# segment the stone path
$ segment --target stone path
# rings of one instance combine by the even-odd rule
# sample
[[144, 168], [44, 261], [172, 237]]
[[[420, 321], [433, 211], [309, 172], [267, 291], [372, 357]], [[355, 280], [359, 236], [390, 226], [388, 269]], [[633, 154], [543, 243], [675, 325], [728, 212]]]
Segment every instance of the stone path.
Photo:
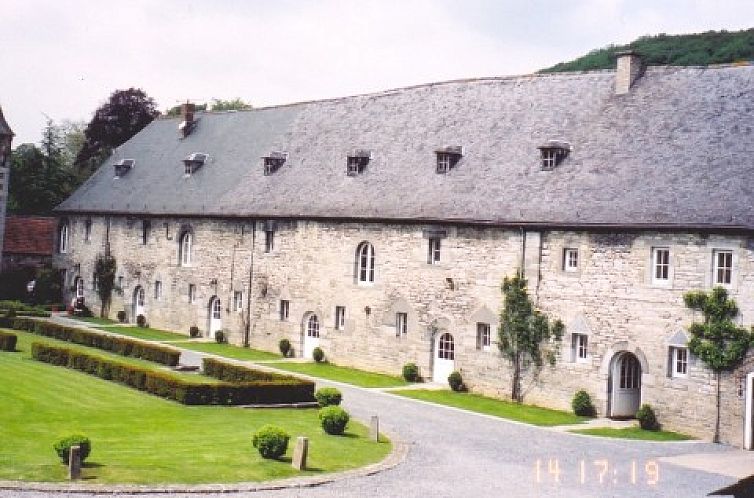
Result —
[[[368, 421], [371, 415], [379, 415], [382, 429], [397, 435], [410, 446], [405, 462], [392, 469], [372, 476], [349, 478], [311, 488], [294, 488], [261, 492], [259, 496], [284, 497], [310, 496], [315, 497], [402, 497], [425, 496], [438, 497], [475, 496], [516, 497], [599, 497], [608, 496], [631, 497], [700, 497], [736, 481], [726, 469], [737, 468], [735, 475], [754, 474], [754, 460], [751, 453], [734, 450], [727, 446], [698, 442], [661, 443], [608, 439], [558, 432], [408, 399], [383, 391], [338, 385], [344, 395], [344, 407], [358, 419]], [[26, 498], [40, 498], [50, 493], [0, 492], [0, 497], [22, 496]], [[83, 498], [87, 494], [66, 494], [65, 496]], [[318, 385], [334, 385], [330, 382], [318, 381]], [[728, 462], [714, 467], [713, 462]], [[172, 496], [189, 496], [183, 492]]]

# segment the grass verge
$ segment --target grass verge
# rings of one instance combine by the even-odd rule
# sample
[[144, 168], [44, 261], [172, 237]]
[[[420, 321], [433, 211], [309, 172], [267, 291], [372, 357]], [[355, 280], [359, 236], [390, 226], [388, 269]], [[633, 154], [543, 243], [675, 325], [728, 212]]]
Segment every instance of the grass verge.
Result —
[[179, 341], [187, 339], [187, 335], [146, 327], [144, 328], [132, 326], [98, 326], [99, 329], [109, 332], [128, 336], [140, 339], [160, 341]]
[[[65, 481], [67, 469], [59, 461], [51, 446], [61, 435], [84, 433], [92, 440], [92, 452], [83, 470], [86, 483], [199, 483], [257, 481], [337, 471], [360, 467], [383, 459], [391, 449], [389, 441], [371, 442], [366, 427], [354, 421], [350, 422], [345, 437], [327, 436], [319, 426], [316, 410], [277, 409], [254, 410], [214, 406], [189, 407], [168, 401], [78, 372], [30, 360], [28, 341], [20, 341], [17, 353], [0, 353], [0, 430], [3, 440], [0, 450], [0, 480]], [[283, 461], [263, 460], [251, 444], [251, 434], [266, 423], [273, 423], [285, 429], [293, 438]], [[304, 472], [295, 471], [290, 464], [295, 437], [301, 435], [310, 438], [309, 469]]]
[[79, 321], [84, 322], [95, 325], [101, 325], [105, 326], [110, 325], [117, 325], [118, 322], [107, 318], [93, 317], [66, 316], [68, 318], [73, 319]]
[[551, 426], [576, 424], [586, 421], [587, 417], [580, 417], [568, 412], [544, 408], [531, 405], [521, 404], [487, 397], [471, 393], [460, 393], [447, 390], [403, 390], [394, 392], [394, 394], [411, 398], [454, 407], [538, 426]]
[[252, 361], [259, 361], [281, 359], [280, 355], [264, 351], [236, 346], [228, 344], [222, 344], [207, 342], [193, 342], [186, 341], [172, 343], [171, 345], [176, 347], [214, 354], [225, 357], [234, 359]]
[[279, 362], [267, 364], [269, 366], [292, 372], [305, 374], [315, 377], [347, 383], [362, 387], [370, 388], [383, 387], [395, 387], [409, 385], [406, 381], [400, 377], [393, 376], [365, 371], [353, 368], [340, 366], [328, 363], [309, 363]]
[[693, 437], [680, 433], [669, 431], [650, 431], [644, 430], [639, 427], [631, 427], [629, 428], [599, 428], [571, 430], [570, 432], [589, 435], [613, 438], [654, 441], [681, 441], [694, 439]]

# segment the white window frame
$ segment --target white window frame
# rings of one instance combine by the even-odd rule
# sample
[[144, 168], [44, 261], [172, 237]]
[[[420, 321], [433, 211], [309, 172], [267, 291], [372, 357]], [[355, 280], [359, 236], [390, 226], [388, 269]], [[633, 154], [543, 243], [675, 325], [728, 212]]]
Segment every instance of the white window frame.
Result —
[[181, 266], [191, 266], [192, 260], [192, 256], [193, 236], [190, 231], [186, 231], [181, 235], [179, 247], [179, 261]]
[[374, 284], [375, 278], [375, 253], [373, 245], [368, 242], [362, 242], [357, 249], [356, 257], [357, 281], [359, 285], [370, 285]]
[[578, 363], [585, 363], [590, 362], [588, 344], [589, 346], [589, 339], [587, 334], [579, 333], [573, 333], [572, 336], [572, 345], [571, 343], [573, 360]]
[[233, 307], [234, 311], [242, 311], [243, 309], [243, 291], [234, 291], [233, 300]]
[[675, 346], [670, 346], [670, 376], [674, 378], [685, 378], [688, 376], [689, 360], [690, 353], [687, 347]]
[[65, 254], [68, 252], [69, 240], [69, 227], [68, 223], [64, 223], [60, 228], [59, 237], [59, 254]]
[[481, 322], [477, 322], [476, 326], [477, 340], [477, 350], [488, 351], [491, 349], [491, 327], [489, 323]]
[[671, 252], [669, 247], [665, 246], [652, 247], [652, 261], [651, 280], [653, 284], [664, 285], [669, 285], [671, 278]]
[[542, 163], [542, 168], [547, 169], [554, 169], [557, 164], [557, 153], [556, 149], [552, 148], [544, 148], [541, 155]]
[[279, 315], [280, 321], [288, 321], [290, 312], [290, 300], [281, 299], [279, 303]]
[[578, 248], [567, 247], [563, 249], [563, 270], [566, 272], [577, 272], [579, 268], [579, 253]]
[[442, 239], [438, 237], [429, 237], [428, 240], [428, 264], [432, 264], [435, 265], [440, 263], [441, 259], [441, 243]]
[[197, 296], [196, 295], [196, 285], [194, 284], [189, 284], [188, 291], [188, 300], [189, 304], [194, 304], [196, 301]]
[[345, 330], [345, 314], [346, 310], [345, 306], [335, 306], [335, 330]]
[[89, 242], [91, 241], [91, 237], [92, 221], [91, 219], [87, 219], [86, 218], [84, 226], [85, 224], [84, 240], [85, 242]]
[[446, 173], [452, 168], [452, 162], [451, 153], [439, 152], [437, 154], [437, 160], [436, 173], [442, 174]]
[[407, 332], [407, 322], [408, 314], [404, 312], [396, 312], [395, 317], [395, 321], [396, 337], [406, 336]]
[[75, 292], [77, 298], [83, 298], [85, 293], [84, 283], [83, 278], [79, 277], [77, 277], [75, 286], [76, 286]]
[[162, 298], [162, 283], [160, 280], [156, 280], [154, 284], [154, 299], [157, 300], [161, 300]]
[[350, 156], [347, 159], [347, 176], [355, 176], [361, 173], [361, 166], [360, 157]]
[[274, 240], [275, 232], [272, 230], [265, 230], [265, 253], [269, 253], [273, 252], [274, 248]]
[[[714, 249], [712, 252], [713, 257], [712, 266], [712, 280], [713, 286], [718, 286], [729, 287], [733, 284], [734, 258], [734, 251], [730, 249]], [[722, 261], [724, 265], [721, 265], [721, 257], [727, 257], [727, 261]], [[725, 266], [725, 263], [729, 263], [729, 266]], [[727, 273], [727, 282], [726, 279], [726, 271]]]

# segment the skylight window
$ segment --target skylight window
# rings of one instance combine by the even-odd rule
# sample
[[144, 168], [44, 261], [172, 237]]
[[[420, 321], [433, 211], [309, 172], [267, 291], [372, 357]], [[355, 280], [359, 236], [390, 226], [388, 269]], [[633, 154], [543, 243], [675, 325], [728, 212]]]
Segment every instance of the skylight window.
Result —
[[365, 169], [371, 159], [371, 151], [367, 150], [363, 150], [359, 149], [348, 155], [347, 160], [347, 176], [355, 176], [361, 174]]
[[439, 174], [445, 174], [457, 165], [463, 155], [463, 146], [448, 146], [443, 148], [442, 148], [435, 151], [437, 157], [436, 172]]
[[264, 175], [267, 176], [271, 175], [275, 172], [284, 164], [287, 159], [287, 153], [283, 152], [279, 152], [273, 151], [267, 156], [263, 156], [264, 170]]
[[198, 169], [204, 165], [208, 158], [208, 155], [205, 153], [192, 153], [183, 160], [185, 168], [185, 175], [189, 176], [196, 172]]
[[555, 169], [568, 155], [571, 151], [572, 147], [568, 142], [556, 140], [550, 140], [545, 144], [537, 147], [539, 148], [541, 155], [541, 169], [547, 171]]
[[118, 163], [114, 164], [114, 180], [126, 175], [132, 168], [135, 164], [135, 159], [121, 159]]

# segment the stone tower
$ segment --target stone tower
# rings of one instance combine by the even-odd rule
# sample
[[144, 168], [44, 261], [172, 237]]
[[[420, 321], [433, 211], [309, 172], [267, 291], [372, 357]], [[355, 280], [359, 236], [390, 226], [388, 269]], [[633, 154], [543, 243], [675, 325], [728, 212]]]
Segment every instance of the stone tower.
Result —
[[7, 123], [0, 107], [0, 261], [2, 261], [5, 227], [6, 207], [9, 188], [10, 174], [10, 168], [11, 146], [14, 134]]

